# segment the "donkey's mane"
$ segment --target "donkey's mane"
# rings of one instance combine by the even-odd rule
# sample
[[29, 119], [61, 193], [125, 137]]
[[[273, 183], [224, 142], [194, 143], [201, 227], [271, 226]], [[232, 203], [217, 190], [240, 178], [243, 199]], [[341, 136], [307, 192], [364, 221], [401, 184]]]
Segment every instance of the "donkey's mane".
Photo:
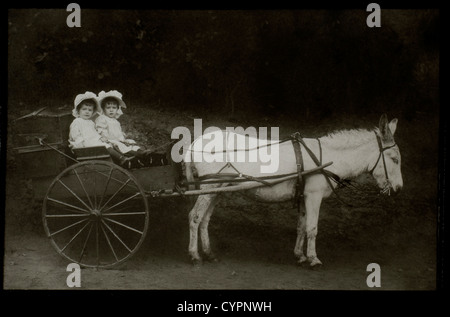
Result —
[[333, 148], [342, 148], [357, 147], [361, 145], [365, 144], [370, 141], [374, 138], [374, 132], [379, 134], [379, 128], [370, 129], [347, 129], [330, 132], [330, 133], [322, 137], [321, 138], [321, 142]]

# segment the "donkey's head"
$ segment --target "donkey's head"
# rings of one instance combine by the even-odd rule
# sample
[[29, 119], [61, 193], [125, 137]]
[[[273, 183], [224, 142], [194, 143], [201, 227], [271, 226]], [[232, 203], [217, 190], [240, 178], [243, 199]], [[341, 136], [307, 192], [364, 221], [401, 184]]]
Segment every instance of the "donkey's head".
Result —
[[401, 158], [400, 151], [394, 140], [394, 136], [397, 126], [398, 120], [394, 119], [389, 122], [386, 115], [384, 113], [380, 119], [378, 131], [375, 132], [377, 140], [379, 153], [373, 166], [369, 166], [371, 173], [384, 194], [390, 194], [391, 189], [395, 192], [400, 191], [403, 186], [403, 182], [401, 170]]

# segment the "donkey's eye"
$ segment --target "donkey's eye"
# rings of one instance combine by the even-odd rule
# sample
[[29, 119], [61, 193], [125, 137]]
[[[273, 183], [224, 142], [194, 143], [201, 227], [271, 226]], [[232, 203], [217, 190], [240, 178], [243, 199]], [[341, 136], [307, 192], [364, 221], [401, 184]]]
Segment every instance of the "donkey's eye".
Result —
[[398, 165], [399, 161], [397, 158], [392, 158], [392, 160], [394, 163]]

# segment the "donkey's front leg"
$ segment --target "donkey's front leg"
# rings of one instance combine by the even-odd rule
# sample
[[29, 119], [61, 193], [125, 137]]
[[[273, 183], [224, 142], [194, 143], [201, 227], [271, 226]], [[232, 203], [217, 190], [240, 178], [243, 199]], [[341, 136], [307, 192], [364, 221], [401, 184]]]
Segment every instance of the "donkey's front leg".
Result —
[[212, 198], [210, 197], [214, 195], [200, 195], [197, 199], [195, 204], [189, 214], [189, 221], [190, 227], [189, 225], [190, 232], [189, 253], [194, 264], [197, 264], [201, 262], [201, 258], [198, 252], [198, 232], [199, 224], [202, 222], [203, 218], [211, 203]]
[[318, 259], [316, 252], [316, 238], [318, 230], [318, 221], [319, 213], [321, 202], [323, 197], [321, 193], [309, 193], [305, 195], [306, 221], [307, 250], [307, 257], [311, 266], [319, 265], [323, 263]]

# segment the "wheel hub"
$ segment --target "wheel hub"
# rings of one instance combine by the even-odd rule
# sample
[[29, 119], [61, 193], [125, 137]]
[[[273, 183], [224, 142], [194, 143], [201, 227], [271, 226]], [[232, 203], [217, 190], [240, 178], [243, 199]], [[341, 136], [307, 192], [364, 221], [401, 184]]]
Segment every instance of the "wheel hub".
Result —
[[94, 210], [91, 210], [91, 218], [95, 219], [93, 220], [97, 220], [101, 219], [102, 215], [100, 211], [101, 210], [96, 209], [92, 209]]

